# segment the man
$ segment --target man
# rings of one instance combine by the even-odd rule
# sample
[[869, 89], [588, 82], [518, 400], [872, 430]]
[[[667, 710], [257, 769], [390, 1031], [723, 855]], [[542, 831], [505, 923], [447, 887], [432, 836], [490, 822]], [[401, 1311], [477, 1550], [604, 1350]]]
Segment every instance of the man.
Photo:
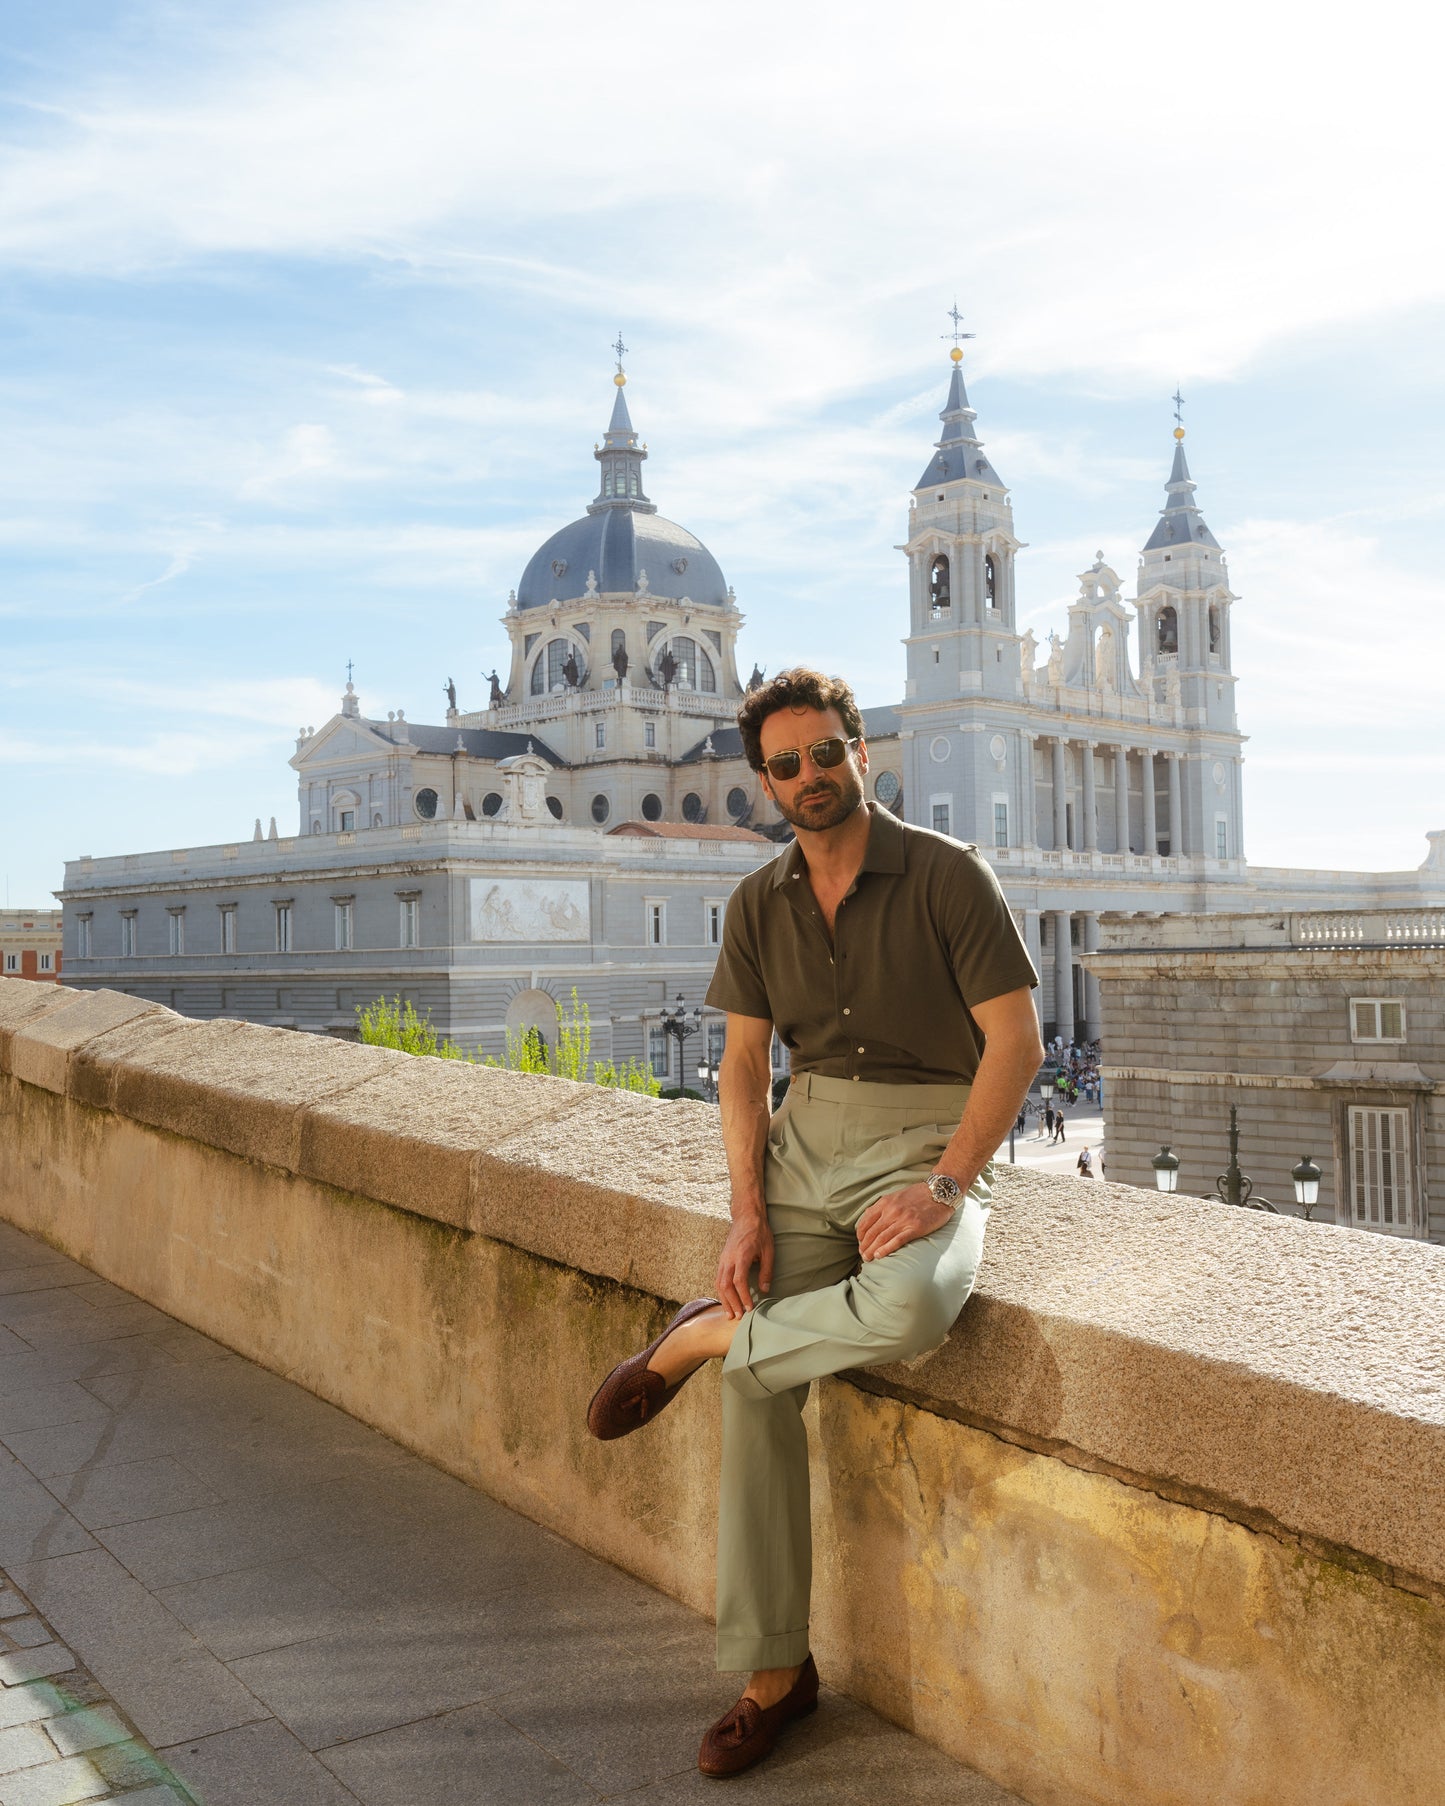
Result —
[[[1043, 1058], [1030, 989], [1038, 980], [990, 869], [974, 848], [907, 825], [863, 797], [868, 758], [859, 710], [846, 683], [796, 668], [746, 694], [738, 714], [746, 756], [797, 840], [773, 862], [743, 880], [731, 898], [709, 1004], [728, 1012], [719, 1090], [733, 1220], [718, 1264], [718, 1298], [688, 1304], [656, 1342], [612, 1371], [591, 1402], [588, 1427], [609, 1440], [649, 1422], [708, 1359], [723, 1359], [723, 1440], [717, 1595], [719, 1669], [751, 1671], [743, 1696], [704, 1736], [698, 1766], [715, 1777], [743, 1772], [768, 1753], [783, 1727], [815, 1707], [819, 1680], [807, 1643], [811, 1555], [804, 1403], [811, 1380], [847, 1369], [921, 1357], [943, 1344], [975, 1281], [990, 1198], [986, 1173]], [[793, 1083], [769, 1119], [770, 1045], [775, 1028], [791, 1052]]]

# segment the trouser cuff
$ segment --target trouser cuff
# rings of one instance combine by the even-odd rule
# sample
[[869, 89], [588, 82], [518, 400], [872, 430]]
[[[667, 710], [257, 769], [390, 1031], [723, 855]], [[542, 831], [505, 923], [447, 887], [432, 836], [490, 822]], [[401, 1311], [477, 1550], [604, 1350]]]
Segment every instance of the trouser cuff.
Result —
[[809, 1654], [809, 1633], [806, 1625], [800, 1629], [767, 1636], [751, 1636], [718, 1629], [716, 1666], [719, 1672], [750, 1672], [762, 1669], [800, 1666]]
[[756, 1307], [743, 1316], [723, 1363], [722, 1374], [723, 1383], [732, 1387], [741, 1397], [753, 1401], [769, 1400], [777, 1395], [762, 1383], [751, 1367], [753, 1330], [756, 1317]]

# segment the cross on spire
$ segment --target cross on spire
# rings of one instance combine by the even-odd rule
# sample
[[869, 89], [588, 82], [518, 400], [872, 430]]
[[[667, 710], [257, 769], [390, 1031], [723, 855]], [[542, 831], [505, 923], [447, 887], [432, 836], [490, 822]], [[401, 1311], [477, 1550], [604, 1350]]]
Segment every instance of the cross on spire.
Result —
[[953, 321], [954, 329], [952, 333], [940, 335], [944, 340], [951, 340], [956, 349], [962, 340], [975, 338], [977, 334], [961, 331], [961, 321], [963, 316], [956, 306], [956, 297], [953, 307], [947, 311], [947, 316]]
[[1178, 425], [1182, 426], [1182, 408], [1184, 404], [1184, 399], [1177, 387], [1172, 399], [1175, 405], [1175, 412], [1174, 416]]
[[619, 374], [623, 374], [623, 359], [628, 349], [625, 345], [619, 330], [618, 340], [611, 347], [616, 354], [617, 362], [617, 370]]
[[351, 683], [353, 676], [353, 661], [348, 659], [346, 668], [347, 670], [348, 683]]

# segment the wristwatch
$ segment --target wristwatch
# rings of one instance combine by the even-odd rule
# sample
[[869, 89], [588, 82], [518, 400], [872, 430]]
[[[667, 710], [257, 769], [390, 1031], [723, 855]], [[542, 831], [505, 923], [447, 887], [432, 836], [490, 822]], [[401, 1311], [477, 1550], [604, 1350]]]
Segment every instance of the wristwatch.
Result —
[[935, 1172], [926, 1180], [927, 1187], [935, 1202], [948, 1207], [951, 1211], [956, 1209], [963, 1194], [963, 1189], [955, 1178], [945, 1173]]

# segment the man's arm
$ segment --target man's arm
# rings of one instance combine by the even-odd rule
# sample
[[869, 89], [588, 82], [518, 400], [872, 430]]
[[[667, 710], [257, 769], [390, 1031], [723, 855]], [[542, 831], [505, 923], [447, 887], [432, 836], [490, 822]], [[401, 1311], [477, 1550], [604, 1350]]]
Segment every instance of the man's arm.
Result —
[[725, 1048], [719, 1076], [719, 1095], [723, 1136], [730, 1178], [732, 1224], [720, 1257], [717, 1280], [719, 1297], [733, 1319], [739, 1318], [753, 1305], [748, 1276], [756, 1263], [760, 1293], [767, 1294], [772, 1280], [773, 1240], [767, 1224], [763, 1185], [763, 1166], [770, 1115], [772, 1075], [769, 1056], [773, 1029], [771, 1021], [728, 1013]]
[[[987, 1042], [962, 1119], [939, 1160], [936, 1170], [953, 1176], [966, 1191], [1001, 1144], [1042, 1061], [1043, 1053], [1031, 989], [1024, 987], [969, 1008]], [[858, 1219], [859, 1250], [865, 1260], [877, 1259], [940, 1227], [950, 1213], [947, 1207], [936, 1203], [922, 1182], [884, 1196]]]

